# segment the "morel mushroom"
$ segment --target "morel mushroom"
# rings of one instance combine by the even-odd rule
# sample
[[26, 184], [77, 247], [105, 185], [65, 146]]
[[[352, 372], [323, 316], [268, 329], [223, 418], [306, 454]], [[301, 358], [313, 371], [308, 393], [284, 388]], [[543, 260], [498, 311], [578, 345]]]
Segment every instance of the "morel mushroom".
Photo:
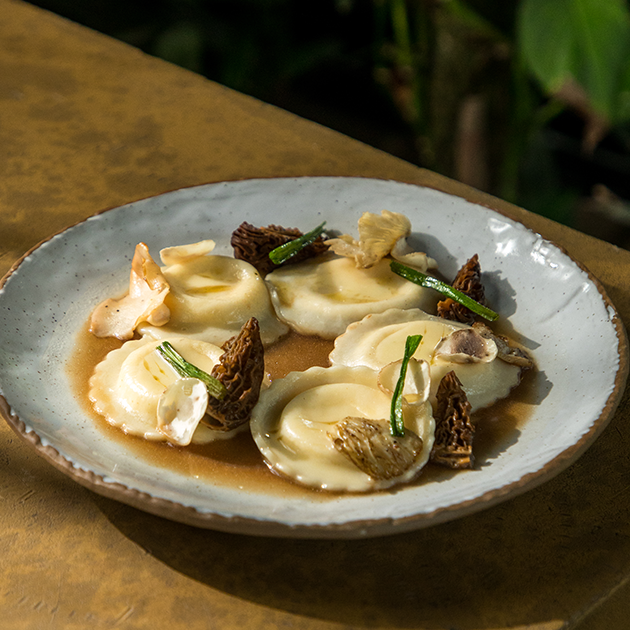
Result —
[[455, 469], [473, 468], [474, 459], [472, 447], [474, 429], [470, 417], [471, 407], [459, 380], [454, 371], [450, 371], [444, 376], [439, 385], [437, 393], [437, 403], [435, 439], [431, 455], [432, 462]]
[[[477, 253], [458, 271], [458, 272], [452, 284], [453, 288], [458, 290], [474, 300], [480, 304], [485, 305], [485, 292], [481, 280], [481, 269]], [[447, 298], [437, 303], [437, 313], [441, 318], [457, 321], [464, 323], [471, 324], [475, 321], [475, 314], [468, 308], [450, 298]]]
[[488, 326], [481, 322], [474, 322], [473, 329], [477, 331], [482, 337], [489, 340], [493, 340], [497, 347], [497, 357], [503, 361], [510, 364], [515, 365], [524, 369], [530, 369], [534, 367], [534, 361], [526, 351], [510, 344], [510, 340], [506, 337], [501, 335], [496, 335]]
[[[234, 250], [234, 257], [248, 262], [254, 266], [263, 277], [274, 269], [278, 267], [269, 257], [269, 253], [280, 246], [303, 235], [299, 229], [270, 225], [266, 227], [256, 227], [244, 221], [231, 235], [231, 244]], [[297, 263], [324, 253], [329, 249], [321, 236], [289, 259], [285, 264]]]
[[227, 388], [227, 394], [220, 400], [210, 397], [206, 414], [202, 422], [215, 430], [224, 431], [232, 430], [248, 421], [252, 410], [258, 401], [260, 389], [264, 374], [264, 351], [261, 339], [258, 321], [251, 317], [244, 325], [239, 334], [231, 338], [222, 345], [224, 352], [210, 374]]
[[382, 480], [390, 479], [400, 476], [410, 468], [422, 450], [423, 442], [421, 438], [407, 428], [404, 437], [392, 437], [389, 428], [389, 422], [385, 420], [375, 420], [358, 417], [347, 417], [335, 425], [333, 432], [328, 433], [336, 449], [352, 461], [359, 469], [375, 479]]

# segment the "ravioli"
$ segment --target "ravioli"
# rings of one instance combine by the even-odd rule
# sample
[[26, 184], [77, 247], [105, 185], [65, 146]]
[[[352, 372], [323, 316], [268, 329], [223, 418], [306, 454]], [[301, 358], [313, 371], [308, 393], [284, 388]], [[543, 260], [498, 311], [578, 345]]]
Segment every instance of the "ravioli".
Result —
[[420, 334], [424, 337], [413, 357], [426, 360], [430, 367], [431, 383], [430, 399], [434, 403], [439, 382], [445, 374], [453, 370], [461, 382], [473, 411], [489, 406], [497, 400], [507, 397], [511, 391], [520, 381], [522, 369], [496, 358], [488, 362], [461, 363], [436, 354], [436, 349], [441, 340], [457, 330], [471, 329], [468, 325], [432, 316], [418, 309], [399, 310], [394, 308], [384, 313], [369, 315], [359, 322], [352, 324], [345, 333], [336, 339], [334, 349], [329, 356], [332, 365], [365, 366], [378, 371], [388, 364], [400, 360], [403, 355], [407, 336]]
[[302, 372], [295, 372], [273, 382], [269, 389], [261, 393], [260, 401], [253, 412], [250, 426], [255, 442], [271, 469], [301, 484], [320, 489], [332, 491], [364, 492], [382, 489], [412, 480], [428, 461], [434, 438], [435, 425], [430, 405], [426, 400], [404, 406], [405, 427], [421, 439], [422, 447], [414, 462], [403, 474], [387, 479], [378, 479], [362, 471], [337, 449], [331, 436], [336, 424], [348, 417], [389, 421], [392, 395], [381, 390], [378, 385], [378, 373], [370, 368], [352, 368], [337, 366], [329, 368], [314, 367]]
[[186, 258], [163, 267], [161, 271], [170, 286], [170, 291], [164, 301], [171, 313], [170, 321], [165, 326], [152, 326], [146, 323], [137, 327], [139, 334], [151, 336], [155, 339], [165, 339], [172, 335], [187, 336], [220, 345], [228, 338], [238, 333], [244, 323], [252, 316], [259, 321], [262, 343], [268, 346], [288, 332], [289, 328], [276, 317], [265, 282], [253, 266], [244, 261], [225, 256], [205, 255]]
[[391, 272], [388, 259], [382, 259], [368, 269], [357, 268], [353, 259], [344, 257], [320, 258], [280, 268], [267, 275], [266, 280], [270, 288], [272, 300], [278, 316], [299, 334], [320, 336], [325, 339], [333, 339], [344, 332], [348, 325], [361, 319], [371, 313], [379, 313], [392, 308], [434, 308], [437, 300], [434, 292], [416, 285]]
[[[111, 351], [102, 362], [97, 365], [89, 383], [89, 398], [95, 410], [112, 425], [122, 429], [125, 433], [153, 441], [167, 441], [166, 436], [157, 429], [157, 407], [160, 398], [169, 386], [181, 377], [155, 350], [161, 342], [147, 338], [125, 342], [121, 348]], [[216, 345], [188, 338], [171, 337], [169, 341], [185, 359], [209, 374], [224, 351]], [[193, 443], [203, 443], [231, 437], [235, 432], [219, 432], [200, 425], [193, 435]]]
[[[409, 221], [401, 215], [365, 213], [359, 223], [360, 240], [344, 235], [326, 242], [335, 251], [295, 264], [278, 267], [263, 278], [248, 261], [210, 254], [216, 244], [211, 240], [161, 250], [162, 268], [154, 264], [139, 279], [150, 285], [154, 275], [159, 278], [159, 318], [146, 315], [142, 292], [142, 309], [125, 339], [137, 332], [143, 338], [127, 342], [98, 365], [90, 381], [89, 396], [95, 410], [126, 433], [154, 441], [167, 441], [165, 427], [186, 435], [176, 444], [201, 443], [228, 438], [247, 426], [263, 458], [272, 471], [311, 488], [336, 492], [373, 492], [413, 481], [429, 461], [434, 446], [436, 423], [433, 416], [439, 384], [451, 370], [458, 377], [473, 412], [506, 397], [520, 381], [523, 370], [534, 365], [527, 355], [477, 323], [473, 326], [429, 315], [425, 310], [435, 311], [439, 295], [392, 272], [391, 257], [426, 271], [437, 264], [424, 253], [408, 251]], [[235, 337], [249, 318], [258, 320], [261, 335], [258, 341], [260, 376], [263, 369], [263, 344], [268, 347], [290, 331], [335, 341], [328, 368], [313, 367], [276, 380], [258, 394], [260, 380], [250, 389], [257, 394], [249, 423], [230, 431], [217, 431], [197, 422], [208, 417], [207, 391], [201, 381], [182, 379], [155, 348], [167, 339], [186, 360], [209, 374], [220, 359], [226, 339]], [[395, 435], [390, 423], [393, 393], [397, 388], [407, 338], [419, 334], [423, 339], [406, 367], [403, 391], [404, 436]], [[190, 415], [180, 414], [184, 397], [190, 405]]]

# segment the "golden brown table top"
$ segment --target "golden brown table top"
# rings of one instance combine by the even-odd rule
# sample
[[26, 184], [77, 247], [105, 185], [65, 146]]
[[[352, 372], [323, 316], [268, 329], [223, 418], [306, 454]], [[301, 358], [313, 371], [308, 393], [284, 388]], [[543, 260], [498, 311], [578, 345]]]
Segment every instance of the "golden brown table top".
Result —
[[[56, 628], [215, 628], [287, 628], [321, 630], [348, 628], [481, 629], [626, 629], [630, 610], [630, 439], [627, 391], [609, 427], [580, 460], [552, 481], [487, 511], [418, 532], [380, 539], [352, 541], [310, 541], [263, 539], [199, 530], [155, 517], [99, 496], [77, 485], [37, 456], [2, 423], [0, 433], [0, 627], [9, 629]], [[0, 0], [0, 275], [37, 241], [99, 210], [180, 187], [220, 180], [273, 176], [328, 175], [380, 177], [427, 185], [485, 203], [489, 197], [255, 100], [239, 94], [16, 0]], [[627, 324], [630, 320], [630, 253], [493, 199], [493, 205], [561, 245], [599, 278]]]

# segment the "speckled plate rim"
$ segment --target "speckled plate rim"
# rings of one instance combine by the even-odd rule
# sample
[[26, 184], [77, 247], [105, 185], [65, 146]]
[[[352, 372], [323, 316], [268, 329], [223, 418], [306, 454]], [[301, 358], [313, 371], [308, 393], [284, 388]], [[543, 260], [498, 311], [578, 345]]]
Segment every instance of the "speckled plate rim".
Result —
[[[148, 512], [190, 525], [237, 533], [271, 536], [313, 538], [351, 538], [399, 533], [448, 521], [486, 508], [538, 486], [561, 472], [584, 452], [607, 425], [619, 403], [628, 374], [628, 345], [625, 329], [609, 298], [598, 280], [582, 265], [570, 257], [562, 249], [548, 241], [543, 241], [569, 258], [574, 265], [588, 276], [588, 280], [596, 288], [602, 302], [610, 316], [610, 324], [616, 337], [618, 358], [612, 390], [586, 432], [575, 442], [537, 469], [526, 474], [517, 480], [456, 504], [441, 506], [428, 513], [407, 515], [402, 517], [375, 517], [322, 524], [304, 523], [289, 523], [273, 518], [269, 520], [236, 515], [229, 516], [200, 510], [111, 480], [106, 476], [78, 467], [53, 445], [46, 443], [15, 413], [0, 386], [0, 413], [17, 434], [54, 466], [82, 485], [100, 494], [123, 502]], [[279, 181], [300, 183], [313, 182], [320, 184], [361, 181], [361, 178], [308, 177], [304, 178], [275, 178], [216, 183], [193, 187], [198, 189], [227, 184], [237, 185], [248, 182], [268, 182]], [[43, 241], [18, 260], [0, 282], [0, 306], [4, 288], [25, 260], [37, 253], [43, 245], [86, 221], [82, 221]], [[467, 200], [434, 189], [388, 180], [364, 179], [365, 183], [375, 182], [432, 191], [463, 201]], [[507, 217], [498, 209], [472, 202], [466, 202], [503, 217], [533, 234], [530, 229]], [[140, 200], [122, 207], [158, 199], [163, 195]], [[95, 217], [110, 211], [106, 209]]]

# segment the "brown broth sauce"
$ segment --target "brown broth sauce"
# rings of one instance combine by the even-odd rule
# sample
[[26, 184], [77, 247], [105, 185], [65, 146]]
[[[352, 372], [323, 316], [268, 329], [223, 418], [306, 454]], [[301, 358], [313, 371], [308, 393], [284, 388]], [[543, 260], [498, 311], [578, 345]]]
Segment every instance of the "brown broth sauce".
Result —
[[[265, 464], [249, 432], [244, 432], [228, 440], [221, 440], [210, 444], [179, 447], [163, 442], [152, 442], [123, 433], [120, 429], [110, 425], [93, 410], [88, 397], [90, 377], [96, 365], [103, 360], [108, 352], [121, 346], [122, 342], [111, 339], [99, 339], [89, 333], [87, 324], [77, 337], [76, 350], [68, 370], [74, 390], [86, 413], [92, 417], [107, 438], [119, 442], [139, 457], [155, 465], [197, 478], [240, 489], [285, 496], [308, 496], [322, 500], [335, 497], [337, 493], [324, 492], [302, 487], [270, 471]], [[476, 412], [473, 418], [476, 427], [474, 448], [476, 461], [475, 470], [491, 464], [491, 460], [519, 438], [519, 428], [532, 412], [535, 395], [535, 373], [528, 372], [509, 398], [498, 402], [490, 408]], [[302, 371], [312, 366], [329, 366], [328, 356], [334, 346], [332, 341], [291, 333], [266, 350], [265, 366], [272, 379], [280, 378], [292, 371]], [[456, 474], [467, 474], [474, 471], [454, 471], [429, 463], [413, 486], [447, 479]]]
[[[304, 496], [318, 496], [324, 499], [333, 495], [302, 487], [270, 471], [265, 464], [249, 432], [244, 432], [228, 440], [220, 440], [209, 444], [180, 447], [164, 442], [152, 442], [126, 434], [118, 428], [111, 425], [101, 416], [94, 411], [89, 401], [89, 379], [96, 365], [105, 358], [108, 352], [121, 346], [122, 342], [110, 339], [99, 339], [89, 333], [87, 324], [77, 337], [76, 350], [68, 370], [74, 390], [84, 409], [107, 437], [120, 443], [140, 458], [149, 461], [156, 466], [166, 468], [195, 478], [211, 480], [216, 483], [241, 489], [277, 495]], [[333, 342], [291, 333], [266, 351], [265, 365], [272, 378], [279, 378], [296, 369], [301, 370], [314, 365], [327, 366]]]

